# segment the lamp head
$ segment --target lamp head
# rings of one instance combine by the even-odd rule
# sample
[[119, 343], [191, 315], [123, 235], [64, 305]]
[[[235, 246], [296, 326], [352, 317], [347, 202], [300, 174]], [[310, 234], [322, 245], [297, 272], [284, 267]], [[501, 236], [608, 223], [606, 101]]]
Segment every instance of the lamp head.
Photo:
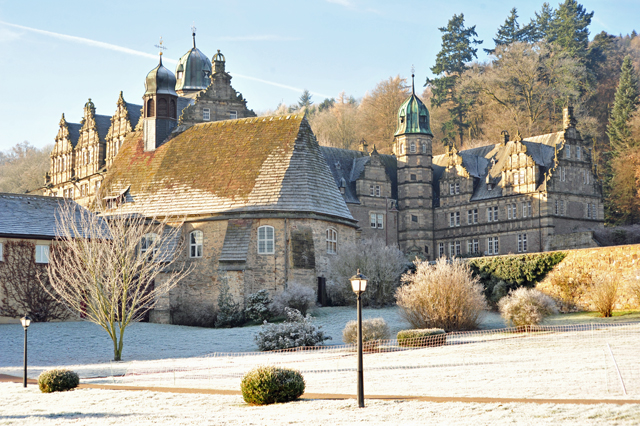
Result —
[[356, 275], [350, 278], [350, 280], [354, 293], [359, 294], [363, 293], [366, 289], [368, 278], [362, 274], [361, 274], [359, 269], [358, 268]]
[[31, 318], [27, 315], [26, 315], [20, 319], [23, 327], [26, 329], [30, 326], [31, 320]]

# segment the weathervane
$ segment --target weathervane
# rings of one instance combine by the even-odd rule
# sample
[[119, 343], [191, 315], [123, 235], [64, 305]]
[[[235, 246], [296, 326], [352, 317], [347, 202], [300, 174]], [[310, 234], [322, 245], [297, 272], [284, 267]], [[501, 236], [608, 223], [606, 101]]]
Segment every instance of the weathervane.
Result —
[[195, 22], [193, 22], [193, 24], [191, 28], [192, 29], [193, 45], [194, 49], [196, 46], [195, 41], [196, 31]]
[[415, 69], [413, 64], [411, 68], [412, 82], [412, 91], [415, 95], [414, 82]]
[[160, 56], [162, 56], [162, 51], [167, 49], [163, 44], [162, 35], [160, 38], [159, 44], [155, 45], [154, 46], [159, 49], [161, 49], [159, 53]]

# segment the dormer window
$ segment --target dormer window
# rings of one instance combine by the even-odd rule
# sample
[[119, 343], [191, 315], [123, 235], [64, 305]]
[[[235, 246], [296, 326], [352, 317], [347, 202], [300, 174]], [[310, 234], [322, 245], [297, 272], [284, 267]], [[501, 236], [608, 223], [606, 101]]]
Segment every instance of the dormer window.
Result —
[[239, 118], [237, 116], [237, 111], [229, 111], [229, 118], [231, 119], [235, 119]]
[[206, 121], [210, 121], [210, 109], [208, 108], [204, 108], [203, 111], [203, 120]]

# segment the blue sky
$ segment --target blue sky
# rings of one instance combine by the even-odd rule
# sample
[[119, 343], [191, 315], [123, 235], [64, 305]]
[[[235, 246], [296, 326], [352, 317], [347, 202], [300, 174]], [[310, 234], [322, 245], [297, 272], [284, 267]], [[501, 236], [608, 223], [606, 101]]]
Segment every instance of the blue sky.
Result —
[[[219, 48], [227, 60], [226, 70], [233, 76], [232, 84], [248, 101], [248, 106], [258, 112], [274, 108], [281, 102], [294, 104], [305, 87], [313, 93], [313, 101], [320, 102], [326, 97], [335, 97], [342, 91], [359, 98], [382, 80], [395, 75], [410, 77], [411, 65], [415, 66], [417, 83], [423, 84], [441, 46], [441, 34], [438, 30], [455, 14], [464, 13], [467, 26], [475, 25], [480, 39], [485, 40], [479, 49], [479, 59], [485, 59], [481, 49], [493, 47], [492, 38], [513, 7], [517, 7], [521, 23], [527, 23], [544, 1], [397, 0], [393, 1], [371, 0], [262, 0], [189, 2], [128, 0], [96, 1], [0, 0], [0, 122], [1, 128], [0, 151], [26, 140], [38, 147], [53, 143], [62, 112], [71, 123], [80, 121], [84, 103], [91, 97], [99, 114], [113, 115], [120, 90], [128, 102], [141, 103], [145, 76], [157, 63], [157, 45], [161, 35], [166, 46], [165, 63], [173, 71], [177, 59], [191, 47], [191, 25], [197, 26], [197, 47], [211, 58]], [[601, 31], [617, 34], [639, 30], [640, 0], [585, 0], [580, 3], [595, 14], [590, 29], [592, 37]], [[550, 5], [557, 7], [558, 0]]]

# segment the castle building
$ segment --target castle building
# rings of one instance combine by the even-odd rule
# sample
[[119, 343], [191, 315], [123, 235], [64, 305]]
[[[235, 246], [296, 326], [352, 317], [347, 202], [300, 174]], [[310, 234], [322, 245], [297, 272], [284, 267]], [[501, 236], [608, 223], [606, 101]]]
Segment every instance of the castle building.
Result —
[[303, 114], [258, 117], [246, 107], [246, 100], [232, 88], [224, 57], [218, 50], [211, 62], [195, 46], [195, 34], [192, 48], [179, 61], [175, 74], [160, 63], [146, 76], [142, 105], [128, 104], [120, 93], [115, 114], [111, 117], [96, 115], [92, 101], [86, 103], [83, 118], [78, 125], [61, 120], [46, 182], [46, 195], [74, 198], [80, 204], [95, 207], [99, 202], [107, 214], [134, 213], [149, 216], [177, 216], [186, 218], [182, 229], [187, 248], [176, 255], [193, 266], [192, 273], [151, 312], [152, 321], [173, 323], [180, 310], [215, 306], [220, 289], [226, 284], [239, 302], [262, 288], [276, 294], [295, 282], [321, 291], [332, 259], [343, 254], [345, 245], [365, 238], [396, 246], [409, 255], [432, 260], [442, 256], [451, 257], [520, 253], [595, 246], [592, 230], [603, 225], [602, 190], [593, 173], [592, 145], [580, 137], [571, 108], [565, 109], [563, 130], [555, 133], [511, 140], [505, 132], [500, 143], [459, 152], [451, 147], [444, 155], [432, 156], [433, 137], [428, 109], [414, 91], [399, 108], [393, 155], [382, 155], [362, 141], [359, 151], [320, 146]]

